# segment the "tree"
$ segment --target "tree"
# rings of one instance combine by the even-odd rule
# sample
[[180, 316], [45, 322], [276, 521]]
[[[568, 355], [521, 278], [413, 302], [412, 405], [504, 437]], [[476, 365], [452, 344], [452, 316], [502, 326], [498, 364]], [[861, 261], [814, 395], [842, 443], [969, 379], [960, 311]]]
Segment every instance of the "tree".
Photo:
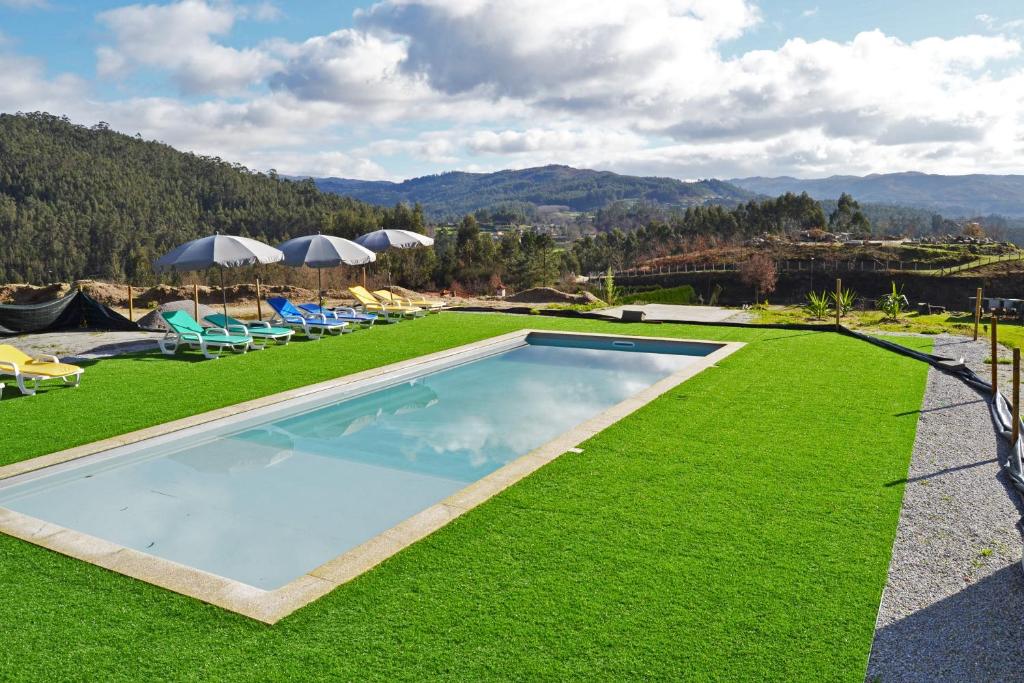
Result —
[[967, 237], [976, 238], [985, 238], [985, 232], [980, 223], [971, 221], [963, 227], [962, 234]]
[[859, 203], [848, 193], [842, 193], [838, 201], [836, 210], [829, 216], [829, 227], [832, 232], [848, 232], [858, 235], [870, 235], [871, 231], [870, 223], [861, 210]]
[[755, 254], [740, 265], [739, 272], [740, 280], [745, 284], [754, 288], [755, 296], [755, 303], [759, 302], [762, 295], [767, 295], [775, 290], [777, 279], [777, 273], [774, 260], [763, 254]]

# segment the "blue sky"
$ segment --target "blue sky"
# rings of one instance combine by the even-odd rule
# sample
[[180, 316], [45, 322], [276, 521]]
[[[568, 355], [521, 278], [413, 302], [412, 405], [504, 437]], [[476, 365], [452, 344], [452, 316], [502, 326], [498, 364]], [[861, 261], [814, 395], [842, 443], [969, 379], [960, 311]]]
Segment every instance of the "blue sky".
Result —
[[683, 178], [792, 174], [802, 176], [916, 170], [935, 172], [1019, 172], [1024, 149], [1024, 6], [1017, 0], [978, 2], [929, 1], [639, 0], [606, 2], [519, 0], [386, 0], [378, 3], [193, 0], [153, 3], [0, 0], [0, 66], [8, 76], [0, 86], [0, 111], [48, 110], [87, 125], [105, 119], [115, 128], [195, 151], [287, 173], [395, 179], [454, 169], [485, 170], [556, 163]]

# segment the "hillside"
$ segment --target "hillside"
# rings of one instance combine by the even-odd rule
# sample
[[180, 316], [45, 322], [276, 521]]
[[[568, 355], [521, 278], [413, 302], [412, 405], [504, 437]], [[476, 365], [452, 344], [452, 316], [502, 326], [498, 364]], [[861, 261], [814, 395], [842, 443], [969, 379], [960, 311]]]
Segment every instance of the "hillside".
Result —
[[218, 231], [251, 236], [271, 243], [319, 230], [350, 236], [380, 227], [382, 210], [351, 199], [319, 192], [311, 182], [295, 182], [253, 172], [239, 165], [182, 152], [162, 144], [114, 132], [102, 124], [88, 128], [46, 113], [21, 115], [0, 114], [0, 282], [48, 282], [86, 277], [114, 280], [129, 278], [140, 285], [152, 281], [150, 266], [152, 260], [181, 242]]
[[400, 183], [329, 178], [315, 178], [316, 185], [323, 191], [352, 197], [370, 203], [388, 206], [401, 202], [420, 203], [428, 215], [434, 218], [449, 218], [508, 203], [528, 203], [536, 206], [553, 205], [567, 206], [576, 211], [592, 211], [601, 209], [616, 201], [633, 200], [678, 207], [706, 204], [734, 205], [752, 198], [753, 194], [718, 180], [709, 180], [689, 183], [670, 178], [625, 176], [614, 173], [552, 165], [542, 167], [486, 173], [452, 172], [406, 180]]
[[733, 179], [728, 182], [752, 192], [773, 196], [786, 192], [806, 192], [816, 199], [837, 199], [842, 192], [850, 193], [861, 202], [901, 205], [931, 210], [947, 216], [972, 216], [994, 214], [1015, 217], [1024, 216], [1024, 175], [965, 175], [955, 176], [935, 175], [911, 173], [877, 174], [865, 176], [835, 176], [819, 179], [801, 179], [789, 177], [757, 177]]

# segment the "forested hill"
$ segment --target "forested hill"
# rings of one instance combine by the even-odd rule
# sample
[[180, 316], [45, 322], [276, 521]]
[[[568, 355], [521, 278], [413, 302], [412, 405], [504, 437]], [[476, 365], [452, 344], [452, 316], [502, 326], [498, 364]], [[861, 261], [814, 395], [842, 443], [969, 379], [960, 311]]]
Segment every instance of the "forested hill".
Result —
[[787, 192], [799, 193], [804, 192], [817, 199], [836, 199], [843, 193], [850, 193], [862, 202], [889, 204], [927, 209], [948, 216], [971, 216], [994, 214], [1015, 217], [1024, 216], [1024, 175], [970, 175], [950, 176], [909, 173], [877, 174], [865, 176], [834, 176], [818, 179], [801, 179], [789, 177], [757, 177], [734, 179], [729, 182], [751, 191], [772, 196]]
[[315, 179], [317, 186], [322, 190], [389, 207], [399, 202], [420, 203], [431, 218], [449, 218], [510, 203], [524, 203], [536, 206], [552, 205], [567, 206], [576, 211], [594, 211], [620, 200], [635, 200], [675, 207], [714, 204], [734, 205], [753, 198], [754, 194], [718, 180], [684, 182], [670, 178], [628, 176], [558, 165], [485, 173], [452, 172], [406, 180], [400, 183], [326, 178]]
[[100, 124], [89, 129], [48, 114], [0, 115], [0, 282], [45, 282], [87, 277], [148, 282], [152, 260], [179, 243], [217, 231], [250, 236], [272, 243], [319, 230], [350, 237], [379, 227], [387, 212], [358, 201], [320, 192], [311, 181], [296, 182], [261, 174], [221, 160], [180, 152], [166, 145], [117, 133]]

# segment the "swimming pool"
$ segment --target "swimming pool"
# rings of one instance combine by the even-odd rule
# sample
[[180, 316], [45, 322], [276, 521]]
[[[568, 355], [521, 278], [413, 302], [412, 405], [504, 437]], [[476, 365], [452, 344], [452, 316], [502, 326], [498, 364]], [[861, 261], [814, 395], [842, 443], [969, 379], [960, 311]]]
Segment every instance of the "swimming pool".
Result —
[[[636, 398], [656, 390], [650, 399], [734, 349], [735, 345], [680, 341], [534, 332], [515, 334], [378, 371], [368, 377], [97, 453], [0, 481], [0, 529], [24, 538], [25, 520], [42, 522], [51, 533], [31, 541], [74, 555], [59, 545], [72, 539], [79, 554], [104, 554], [107, 567], [179, 590], [184, 577], [213, 586], [222, 599], [180, 590], [217, 604], [294, 593], [314, 578], [336, 584], [370, 562], [355, 551], [371, 549], [370, 561], [399, 550], [405, 537], [421, 537], [544, 463], [643, 403]], [[126, 566], [149, 562], [145, 570], [126, 571]], [[13, 517], [21, 534], [6, 528]], [[153, 573], [172, 576], [166, 581], [153, 580]], [[573, 432], [597, 419], [588, 432]]]

